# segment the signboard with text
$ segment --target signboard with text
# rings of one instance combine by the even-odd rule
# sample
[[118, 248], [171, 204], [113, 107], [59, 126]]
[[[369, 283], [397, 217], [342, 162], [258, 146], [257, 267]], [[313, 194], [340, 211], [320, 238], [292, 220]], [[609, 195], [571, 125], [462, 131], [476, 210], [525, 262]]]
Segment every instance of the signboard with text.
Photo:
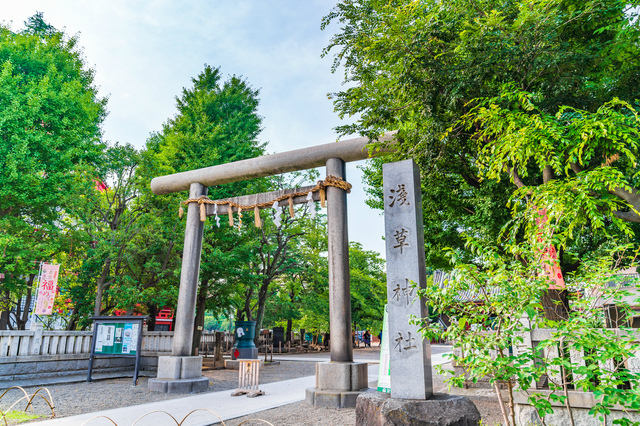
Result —
[[87, 381], [92, 382], [91, 377], [94, 357], [135, 357], [134, 386], [137, 382], [142, 342], [142, 332], [144, 321], [149, 317], [145, 316], [115, 316], [113, 317], [92, 317], [94, 324], [92, 347], [89, 363], [89, 367]]
[[140, 332], [140, 325], [138, 321], [133, 322], [101, 323], [96, 324], [97, 330], [96, 335], [95, 354], [113, 354], [136, 355], [138, 348], [138, 339]]

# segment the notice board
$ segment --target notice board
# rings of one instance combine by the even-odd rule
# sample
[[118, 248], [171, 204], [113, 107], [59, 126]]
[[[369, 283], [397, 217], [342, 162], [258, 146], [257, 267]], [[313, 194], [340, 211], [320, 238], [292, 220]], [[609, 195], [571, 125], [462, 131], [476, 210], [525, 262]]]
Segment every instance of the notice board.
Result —
[[106, 317], [91, 317], [94, 322], [92, 348], [89, 363], [89, 367], [87, 379], [88, 383], [92, 381], [91, 377], [94, 358], [109, 357], [135, 357], [134, 382], [135, 386], [137, 383], [142, 340], [142, 332], [144, 321], [149, 317], [145, 316], [108, 316]]

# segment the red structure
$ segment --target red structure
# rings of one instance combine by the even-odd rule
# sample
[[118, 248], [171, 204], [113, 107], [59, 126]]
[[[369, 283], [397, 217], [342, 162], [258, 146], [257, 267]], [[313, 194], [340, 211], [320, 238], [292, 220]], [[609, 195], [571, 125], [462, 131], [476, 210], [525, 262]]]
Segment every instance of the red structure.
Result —
[[155, 331], [173, 331], [173, 321], [174, 313], [172, 309], [168, 308], [162, 308], [159, 312], [155, 320]]

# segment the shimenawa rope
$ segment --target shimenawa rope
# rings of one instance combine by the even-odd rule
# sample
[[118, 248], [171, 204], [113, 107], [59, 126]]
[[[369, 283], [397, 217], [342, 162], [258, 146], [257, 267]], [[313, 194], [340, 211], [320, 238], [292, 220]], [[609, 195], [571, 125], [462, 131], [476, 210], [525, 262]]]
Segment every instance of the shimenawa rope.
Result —
[[327, 187], [332, 186], [342, 189], [349, 193], [353, 186], [339, 177], [328, 175], [324, 181], [318, 181], [316, 186], [306, 191], [300, 191], [290, 194], [284, 195], [270, 201], [248, 205], [239, 204], [229, 200], [212, 200], [205, 196], [201, 196], [197, 198], [191, 198], [181, 202], [179, 210], [179, 217], [182, 217], [184, 212], [182, 205], [187, 205], [191, 203], [198, 203], [200, 206], [200, 219], [202, 222], [206, 221], [206, 204], [228, 205], [229, 226], [233, 226], [233, 208], [237, 208], [238, 216], [244, 210], [254, 210], [255, 222], [255, 226], [261, 227], [262, 221], [260, 220], [259, 209], [271, 206], [274, 202], [279, 201], [288, 200], [289, 212], [292, 218], [294, 217], [293, 198], [306, 195], [314, 192], [319, 191], [321, 207], [325, 208], [326, 199], [326, 195], [325, 191]]

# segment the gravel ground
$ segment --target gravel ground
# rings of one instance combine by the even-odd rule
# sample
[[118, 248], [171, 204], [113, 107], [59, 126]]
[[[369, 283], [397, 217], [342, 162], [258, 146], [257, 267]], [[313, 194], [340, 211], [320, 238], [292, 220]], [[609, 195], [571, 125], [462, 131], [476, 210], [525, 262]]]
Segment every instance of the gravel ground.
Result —
[[[183, 397], [183, 394], [168, 394], [148, 392], [147, 378], [141, 378], [137, 387], [132, 386], [130, 378], [117, 379], [48, 386], [54, 400], [56, 417], [63, 417], [80, 414]], [[225, 422], [226, 426], [273, 424], [277, 426], [284, 425], [324, 426], [331, 425], [355, 425], [355, 409], [345, 409], [341, 410], [309, 406], [304, 401], [268, 410]], [[280, 365], [266, 365], [260, 373], [260, 384], [315, 375], [315, 362], [287, 361], [280, 361]], [[464, 394], [469, 396], [478, 408], [483, 418], [483, 425], [495, 426], [500, 424], [500, 412], [497, 402], [487, 390], [466, 391], [455, 389], [449, 393]], [[213, 392], [233, 389], [237, 386], [238, 370], [209, 370], [202, 373], [211, 379], [208, 392]], [[0, 408], [4, 410], [21, 396], [17, 391], [13, 390], [0, 401]], [[436, 392], [447, 392], [439, 376], [434, 375], [434, 388]], [[35, 407], [38, 414], [48, 415], [50, 412], [45, 402], [41, 401]], [[26, 388], [28, 393], [34, 393], [38, 388]], [[247, 421], [250, 419], [261, 419], [261, 421]], [[369, 383], [373, 388], [376, 383]]]
[[[116, 379], [46, 386], [52, 396], [54, 402], [56, 417], [65, 417], [80, 414], [171, 399], [184, 397], [184, 394], [169, 394], [152, 392], [148, 391], [147, 378], [140, 378], [137, 386], [133, 386], [131, 378]], [[266, 365], [260, 373], [260, 383], [267, 383], [315, 375], [315, 363], [311, 362], [281, 361], [279, 365]], [[238, 370], [203, 370], [203, 375], [210, 378], [210, 384], [208, 392], [213, 392], [236, 389], [238, 382]], [[18, 390], [11, 390], [0, 402], [0, 409], [4, 410], [24, 395]], [[38, 414], [48, 415], [50, 411], [45, 402], [36, 397], [35, 409]], [[25, 389], [31, 395], [40, 388], [34, 387]], [[16, 407], [25, 406], [22, 403]]]
[[225, 422], [225, 426], [259, 426], [263, 426], [270, 423], [275, 426], [305, 426], [354, 425], [356, 420], [355, 409], [340, 409], [324, 408], [308, 405], [304, 401], [256, 413], [252, 415], [230, 420]]

